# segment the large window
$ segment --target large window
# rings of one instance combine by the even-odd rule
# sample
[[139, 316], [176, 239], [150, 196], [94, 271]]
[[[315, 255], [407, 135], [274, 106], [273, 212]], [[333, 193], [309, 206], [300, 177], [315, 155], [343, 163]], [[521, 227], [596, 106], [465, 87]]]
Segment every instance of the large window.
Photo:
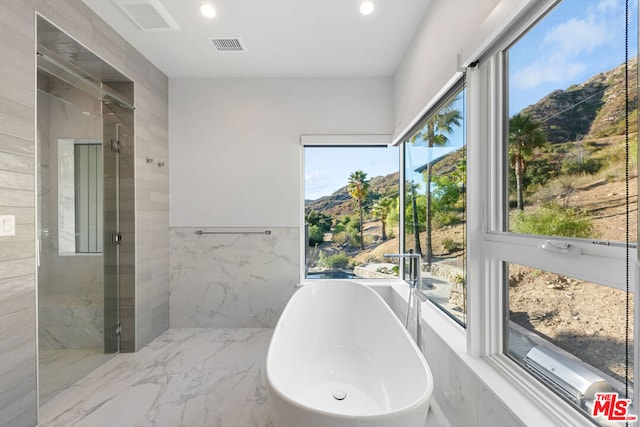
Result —
[[615, 392], [632, 399], [633, 392], [633, 290], [637, 235], [637, 2], [631, 1], [628, 60], [625, 64], [625, 1], [564, 0], [499, 55], [505, 70], [502, 80], [507, 102], [503, 109], [504, 135], [493, 173], [504, 171], [504, 185], [497, 189], [493, 214], [496, 233], [490, 237], [493, 258], [502, 264], [503, 293], [506, 311], [504, 350], [512, 359], [558, 394], [581, 410], [590, 421], [596, 392]]
[[[311, 143], [304, 148], [305, 252], [305, 277], [313, 279], [324, 278], [398, 278], [398, 262], [384, 257], [385, 253], [399, 253], [399, 212], [398, 208], [399, 182], [398, 169], [399, 161], [398, 148], [385, 145], [370, 145], [376, 138], [360, 138], [363, 145], [358, 146], [350, 145], [349, 140], [355, 137], [348, 137], [342, 145], [315, 145]], [[331, 142], [332, 138], [318, 138], [324, 142]]]
[[430, 300], [462, 324], [466, 323], [466, 182], [465, 91], [461, 81], [442, 102], [434, 107], [404, 144], [404, 177], [405, 181], [404, 212], [405, 251], [413, 250], [422, 255], [421, 269], [423, 282], [422, 287]]
[[[626, 153], [625, 140], [625, 78], [624, 1], [565, 0], [508, 49], [508, 90], [509, 230], [513, 232], [617, 241], [625, 241], [625, 188], [628, 181], [625, 172]], [[635, 140], [637, 131], [637, 31], [631, 31], [629, 71], [630, 99], [629, 133]], [[637, 201], [636, 171], [637, 167], [637, 144], [631, 144], [630, 159], [631, 174], [630, 188], [634, 213]], [[636, 222], [634, 217], [629, 232], [632, 242], [636, 241]], [[631, 16], [637, 26], [637, 12]]]

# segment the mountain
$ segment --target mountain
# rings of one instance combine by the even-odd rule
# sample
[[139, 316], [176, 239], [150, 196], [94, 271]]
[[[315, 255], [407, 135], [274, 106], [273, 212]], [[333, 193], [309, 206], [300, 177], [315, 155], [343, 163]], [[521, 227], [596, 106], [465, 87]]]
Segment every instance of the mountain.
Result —
[[[624, 134], [625, 109], [624, 82], [624, 64], [613, 69], [593, 76], [582, 83], [573, 85], [566, 89], [553, 91], [534, 104], [523, 109], [521, 113], [531, 115], [533, 119], [542, 123], [542, 127], [548, 141], [552, 143], [561, 143], [579, 140], [583, 138], [598, 138]], [[305, 211], [316, 210], [335, 217], [357, 212], [355, 201], [349, 196], [346, 185], [330, 195], [311, 201], [305, 199]], [[371, 178], [370, 185], [371, 198], [368, 203], [380, 197], [393, 194], [398, 195], [398, 172], [388, 175]], [[454, 170], [464, 155], [464, 150], [457, 150], [446, 156], [435, 160], [433, 164], [433, 175], [447, 174]], [[638, 109], [637, 82], [637, 57], [630, 60], [629, 67], [630, 110], [634, 111]], [[630, 131], [637, 132], [637, 114], [631, 114]]]
[[[349, 195], [346, 185], [333, 193], [329, 196], [324, 196], [316, 200], [311, 201], [305, 200], [305, 213], [314, 210], [319, 211], [334, 217], [355, 213], [357, 209], [355, 200]], [[369, 190], [370, 196], [367, 203], [371, 203], [377, 199], [389, 195], [393, 195], [397, 196], [399, 185], [399, 174], [397, 172], [384, 176], [379, 176], [371, 178], [369, 184]]]
[[[611, 70], [593, 76], [581, 84], [573, 85], [565, 90], [557, 90], [547, 95], [534, 104], [523, 109], [520, 113], [529, 115], [536, 121], [542, 123], [542, 129], [545, 133], [548, 141], [552, 143], [560, 143], [579, 140], [584, 137], [595, 138], [624, 133], [625, 101], [624, 64]], [[636, 110], [638, 105], [637, 90], [637, 57], [630, 60], [629, 67], [630, 80], [629, 84], [630, 92], [630, 111]]]

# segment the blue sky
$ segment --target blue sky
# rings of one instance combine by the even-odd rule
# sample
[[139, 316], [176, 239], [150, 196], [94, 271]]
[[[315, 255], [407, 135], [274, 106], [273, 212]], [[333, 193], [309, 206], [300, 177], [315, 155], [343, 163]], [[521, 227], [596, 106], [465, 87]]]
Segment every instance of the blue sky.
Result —
[[[571, 84], [577, 84], [600, 72], [616, 67], [624, 62], [624, 20], [625, 0], [564, 0], [509, 49], [510, 90], [509, 105], [510, 116], [515, 114], [555, 90], [568, 88]], [[638, 51], [637, 38], [637, 0], [629, 1], [630, 21], [629, 58], [635, 57]]]
[[[564, 0], [509, 49], [509, 116], [513, 115], [555, 90], [567, 88], [573, 84], [577, 84], [600, 72], [616, 67], [624, 62], [624, 0]], [[363, 153], [362, 148], [305, 148], [305, 198], [313, 200], [333, 192], [346, 184], [350, 173], [360, 169], [366, 172], [370, 178], [398, 171], [398, 149], [368, 149], [367, 153]], [[630, 21], [629, 58], [636, 57], [638, 49], [637, 32], [638, 0], [630, 0]], [[423, 165], [427, 158], [426, 148], [413, 147], [407, 157], [407, 171]], [[458, 131], [449, 136], [451, 142], [448, 149], [436, 149], [433, 158], [460, 147], [463, 142], [462, 132]], [[418, 174], [406, 177], [416, 182], [422, 181]]]
[[364, 170], [369, 178], [390, 174], [398, 171], [399, 159], [398, 148], [378, 147], [371, 148], [353, 147], [305, 147], [305, 199], [314, 200], [322, 196], [327, 195], [346, 185], [350, 174], [357, 170]]

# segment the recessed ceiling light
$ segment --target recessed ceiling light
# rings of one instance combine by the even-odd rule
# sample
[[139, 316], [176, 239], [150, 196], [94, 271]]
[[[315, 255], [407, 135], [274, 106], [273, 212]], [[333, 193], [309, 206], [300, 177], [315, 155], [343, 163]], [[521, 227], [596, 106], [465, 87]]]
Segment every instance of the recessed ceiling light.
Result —
[[216, 11], [214, 7], [210, 4], [205, 3], [200, 6], [200, 11], [202, 15], [208, 18], [214, 18], [216, 15]]
[[373, 3], [374, 2], [368, 1], [363, 1], [360, 6], [360, 10], [361, 14], [365, 15], [369, 15], [373, 12], [375, 7]]

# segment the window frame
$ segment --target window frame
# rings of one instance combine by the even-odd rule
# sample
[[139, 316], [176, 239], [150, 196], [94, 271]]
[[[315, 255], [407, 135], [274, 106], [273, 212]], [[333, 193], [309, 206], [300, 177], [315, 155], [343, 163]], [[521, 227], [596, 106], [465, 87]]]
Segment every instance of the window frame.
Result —
[[[469, 258], [468, 245], [469, 241], [468, 234], [469, 209], [468, 202], [469, 187], [468, 172], [468, 138], [469, 134], [468, 127], [468, 88], [465, 71], [459, 71], [439, 93], [432, 104], [425, 111], [405, 135], [399, 138], [397, 144], [401, 149], [401, 180], [400, 187], [401, 201], [401, 215], [402, 225], [400, 230], [402, 238], [401, 245], [401, 252], [408, 253], [405, 245], [407, 236], [405, 229], [406, 211], [405, 197], [406, 193], [406, 157], [410, 139], [418, 132], [423, 129], [429, 119], [458, 96], [462, 96], [463, 112], [462, 123], [464, 143], [461, 148], [465, 149], [465, 158], [467, 169], [465, 180], [466, 188], [464, 193], [465, 203], [465, 233], [467, 249], [465, 256], [464, 276], [465, 282], [465, 306], [464, 321], [458, 318], [443, 306], [432, 300], [427, 292], [427, 300], [432, 306], [446, 315], [458, 326], [464, 330], [468, 327], [468, 286], [469, 279], [468, 266]], [[405, 279], [405, 263], [401, 263], [402, 267], [400, 278]]]
[[[592, 240], [562, 238], [518, 234], [506, 231], [508, 176], [507, 150], [508, 146], [508, 96], [507, 49], [557, 5], [558, 0], [546, 0], [538, 2], [529, 2], [514, 19], [505, 33], [495, 38], [491, 46], [480, 59], [480, 65], [471, 70], [468, 76], [468, 152], [468, 192], [479, 191], [486, 196], [483, 201], [478, 197], [468, 201], [469, 218], [480, 218], [480, 224], [469, 225], [468, 275], [485, 283], [484, 289], [468, 289], [468, 318], [467, 352], [485, 359], [498, 373], [531, 397], [534, 404], [552, 416], [559, 425], [575, 426], [584, 425], [585, 416], [550, 390], [505, 353], [508, 316], [508, 302], [506, 296], [508, 281], [505, 264], [516, 263], [626, 291], [626, 248], [624, 243], [610, 246]], [[637, 247], [629, 247], [629, 279], [632, 295], [638, 295], [638, 258]], [[580, 253], [560, 254], [540, 249], [540, 244], [547, 240], [569, 242]], [[639, 367], [635, 362], [633, 387], [634, 411], [638, 412], [640, 398]], [[640, 353], [638, 347], [639, 328], [637, 324], [640, 308], [635, 300], [634, 358], [637, 362]], [[476, 247], [470, 243], [479, 236], [482, 242]], [[484, 142], [485, 150], [479, 149]]]
[[[300, 270], [299, 275], [301, 284], [314, 282], [320, 280], [333, 280], [331, 279], [310, 279], [306, 277], [306, 257], [307, 253], [306, 249], [307, 245], [305, 227], [305, 148], [317, 147], [336, 148], [342, 147], [346, 148], [387, 147], [393, 147], [391, 134], [300, 134], [300, 198], [301, 202], [300, 211]], [[389, 281], [394, 281], [393, 279], [358, 278], [357, 281], [370, 281], [374, 282]], [[399, 277], [395, 281], [401, 281], [404, 273], [404, 264], [400, 263]], [[404, 151], [401, 146], [398, 151], [400, 156], [399, 167], [402, 167]], [[404, 247], [404, 237], [401, 233], [399, 236], [399, 248]], [[404, 178], [404, 173], [400, 169], [399, 173], [400, 187]], [[401, 224], [404, 219], [404, 213], [401, 209], [399, 220]], [[399, 203], [403, 203], [403, 195], [400, 191], [399, 198]]]
[[[505, 211], [501, 192], [495, 191], [502, 184], [506, 190], [507, 165], [505, 161], [508, 120], [501, 114], [507, 104], [505, 90], [506, 70], [503, 52], [559, 2], [559, 0], [520, 0], [511, 15], [468, 60], [474, 63], [466, 68], [467, 196], [467, 277], [472, 286], [467, 287], [467, 325], [465, 329], [432, 304], [423, 304], [423, 319], [479, 380], [525, 423], [547, 422], [556, 425], [581, 427], [585, 425], [585, 416], [526, 371], [504, 352], [506, 303], [505, 296], [505, 261], [552, 270], [557, 273], [607, 284], [618, 289], [625, 288], [625, 248], [572, 242], [582, 250], [580, 268], [576, 270], [575, 265], [557, 262], [557, 254], [543, 252], [537, 247], [546, 237], [505, 233]], [[640, 305], [636, 300], [634, 316], [634, 359], [640, 360]], [[392, 141], [400, 147], [400, 203], [404, 207], [404, 163], [403, 142], [409, 131]], [[423, 113], [432, 109], [461, 75], [460, 68], [452, 73], [453, 77], [423, 109]], [[630, 275], [634, 295], [639, 295], [637, 249], [632, 249]], [[634, 383], [634, 410], [637, 415], [640, 410], [640, 384], [637, 379]], [[304, 148], [301, 153], [301, 182], [304, 182]], [[640, 378], [640, 363], [634, 365], [634, 379]], [[305, 254], [301, 249], [301, 272], [304, 277]], [[616, 273], [595, 277], [598, 271], [608, 270]], [[302, 214], [300, 230], [304, 228], [304, 214]], [[414, 123], [418, 122], [425, 114], [419, 114]], [[404, 232], [400, 232], [400, 239], [404, 239]], [[400, 224], [406, 222], [401, 215]], [[302, 248], [305, 236], [301, 236]], [[304, 187], [301, 192], [304, 201]]]

